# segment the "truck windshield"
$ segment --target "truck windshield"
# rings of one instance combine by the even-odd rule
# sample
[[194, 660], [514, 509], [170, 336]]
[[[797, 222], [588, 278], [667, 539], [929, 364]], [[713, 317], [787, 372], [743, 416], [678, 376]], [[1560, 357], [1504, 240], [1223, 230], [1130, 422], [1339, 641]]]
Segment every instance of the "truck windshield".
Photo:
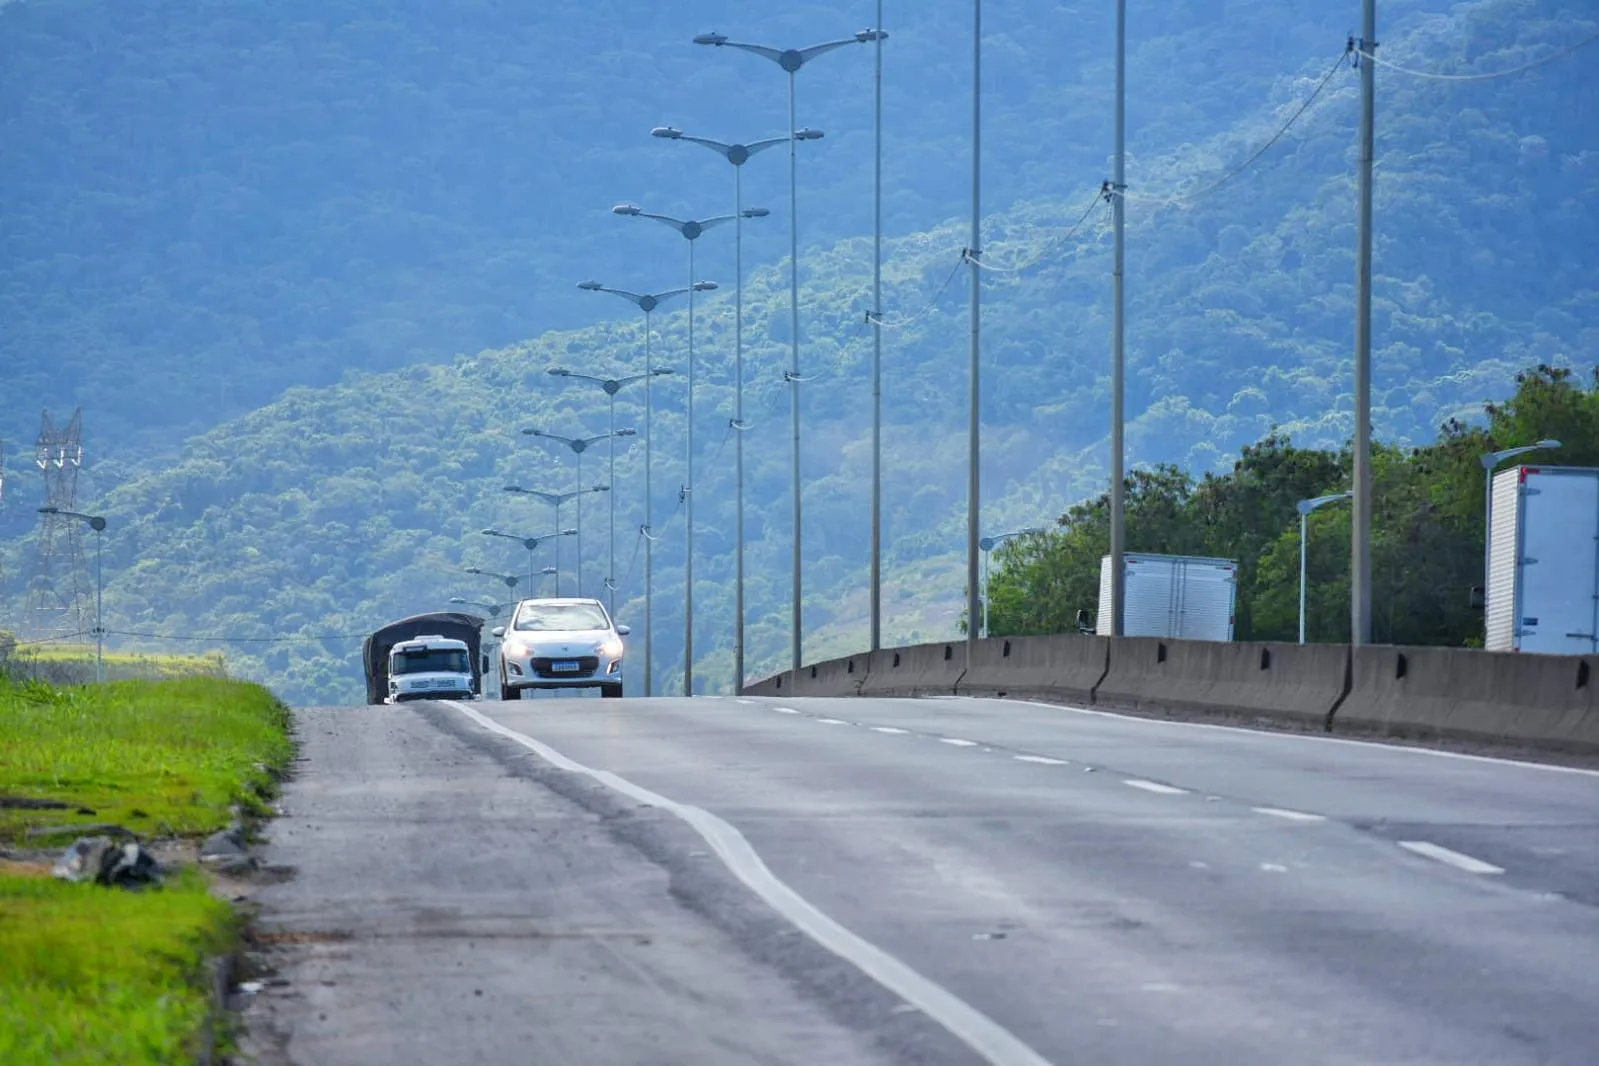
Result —
[[391, 673], [396, 675], [432, 672], [467, 673], [469, 669], [466, 651], [457, 649], [438, 649], [432, 650], [398, 652], [393, 657]]
[[603, 610], [595, 604], [581, 603], [546, 603], [525, 605], [517, 616], [514, 627], [518, 631], [587, 631], [608, 629], [609, 625]]

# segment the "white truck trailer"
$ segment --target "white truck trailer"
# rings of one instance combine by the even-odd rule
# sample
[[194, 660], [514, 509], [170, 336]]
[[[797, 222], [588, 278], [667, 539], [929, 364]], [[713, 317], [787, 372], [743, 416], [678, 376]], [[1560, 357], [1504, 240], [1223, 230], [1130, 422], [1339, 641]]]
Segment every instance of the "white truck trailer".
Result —
[[1593, 654], [1599, 651], [1599, 496], [1599, 468], [1518, 466], [1494, 474], [1490, 489], [1485, 597], [1485, 646], [1487, 650], [1559, 654]]
[[[1181, 639], [1228, 641], [1233, 640], [1237, 577], [1237, 561], [1216, 558], [1133, 553], [1124, 553], [1125, 591], [1125, 617], [1122, 635], [1167, 637]], [[1096, 632], [1103, 636], [1113, 634], [1112, 558], [1108, 555], [1102, 558]]]

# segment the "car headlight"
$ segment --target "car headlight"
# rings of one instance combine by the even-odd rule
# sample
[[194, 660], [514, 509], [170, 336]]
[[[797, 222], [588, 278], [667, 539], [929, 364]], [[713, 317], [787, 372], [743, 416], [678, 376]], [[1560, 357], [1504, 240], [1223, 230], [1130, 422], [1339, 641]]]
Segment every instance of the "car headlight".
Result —
[[624, 649], [621, 641], [617, 639], [598, 642], [594, 645], [593, 654], [613, 659], [622, 657]]

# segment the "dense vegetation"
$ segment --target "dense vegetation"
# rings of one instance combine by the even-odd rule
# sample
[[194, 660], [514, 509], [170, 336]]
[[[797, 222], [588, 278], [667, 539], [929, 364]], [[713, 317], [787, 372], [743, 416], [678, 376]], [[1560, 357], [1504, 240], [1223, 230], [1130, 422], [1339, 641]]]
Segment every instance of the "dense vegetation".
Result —
[[[602, 394], [548, 378], [546, 366], [640, 368], [643, 316], [571, 286], [586, 275], [626, 287], [665, 288], [685, 278], [682, 241], [659, 225], [609, 216], [615, 199], [686, 215], [728, 207], [727, 166], [705, 151], [647, 139], [662, 120], [713, 136], [766, 136], [783, 113], [783, 81], [757, 57], [691, 47], [686, 38], [708, 28], [759, 40], [819, 40], [869, 23], [872, 4], [762, 7], [717, 0], [684, 17], [668, 5], [555, 3], [442, 14], [411, 2], [284, 4], [242, 12], [193, 3], [58, 2], [0, 6], [0, 123], [17, 163], [0, 175], [0, 359], [6, 378], [0, 429], [12, 442], [36, 428], [37, 406], [89, 402], [92, 470], [84, 494], [109, 515], [106, 611], [119, 634], [251, 637], [229, 660], [294, 699], [347, 699], [358, 690], [353, 639], [388, 617], [504, 590], [460, 575], [462, 564], [524, 570], [526, 553], [476, 533], [489, 525], [532, 533], [554, 527], [548, 509], [499, 491], [508, 482], [559, 490], [576, 483], [569, 462], [517, 432], [528, 425], [568, 434], [605, 429]], [[1129, 451], [1136, 466], [1225, 471], [1241, 448], [1275, 431], [1306, 450], [1337, 448], [1349, 437], [1356, 77], [1346, 68], [1261, 162], [1207, 195], [1161, 203], [1222, 177], [1268, 139], [1332, 65], [1359, 13], [1305, 0], [1188, 0], [1133, 18], [1129, 82]], [[1375, 405], [1377, 435], [1402, 450], [1454, 417], [1470, 425], [1524, 366], [1588, 364], [1599, 341], [1599, 144], [1595, 66], [1588, 52], [1500, 81], [1453, 84], [1379, 72]], [[1025, 2], [986, 19], [984, 357], [984, 526], [1014, 529], [1100, 491], [1105, 482], [1109, 260], [1103, 204], [1068, 238], [1107, 173], [1110, 9]], [[968, 3], [933, 0], [889, 17], [885, 379], [889, 639], [948, 633], [958, 621], [964, 505], [965, 227]], [[801, 122], [828, 130], [802, 168], [802, 265], [808, 658], [861, 645], [864, 632], [869, 400], [870, 54], [847, 49], [801, 74]], [[765, 155], [747, 168], [745, 198], [774, 212], [746, 229], [751, 671], [777, 664], [786, 645], [788, 528], [786, 195], [781, 160]], [[699, 315], [696, 437], [699, 672], [725, 688], [731, 609], [731, 241], [725, 228], [700, 242], [700, 273], [723, 283]], [[1413, 68], [1505, 70], [1599, 29], [1584, 0], [1396, 0], [1385, 5], [1384, 53]], [[656, 358], [681, 371], [656, 396], [656, 659], [664, 685], [681, 646], [684, 313], [657, 314]], [[641, 447], [634, 440], [618, 459], [618, 574], [626, 622], [640, 624]], [[32, 506], [26, 498], [0, 515], [8, 618], [20, 618]], [[585, 515], [586, 587], [602, 576], [605, 521]], [[619, 396], [617, 424], [642, 427], [638, 387]]]
[[[1599, 373], [1585, 386], [1563, 368], [1541, 367], [1519, 376], [1516, 394], [1503, 404], [1490, 405], [1485, 427], [1448, 422], [1434, 443], [1416, 448], [1379, 447], [1374, 456], [1373, 567], [1373, 639], [1380, 643], [1482, 646], [1482, 612], [1472, 606], [1470, 589], [1482, 583], [1484, 520], [1482, 454], [1546, 439], [1559, 440], [1562, 448], [1528, 455], [1522, 462], [1599, 466]], [[1274, 434], [1245, 450], [1231, 471], [1195, 479], [1169, 465], [1137, 472], [1127, 482], [1128, 550], [1231, 558], [1240, 562], [1236, 628], [1239, 639], [1296, 640], [1300, 538], [1296, 501], [1349, 490], [1351, 452], [1301, 448]], [[1108, 544], [1108, 493], [1069, 508], [1052, 529], [1000, 547], [990, 587], [990, 631], [993, 635], [1074, 632], [1077, 609], [1097, 609], [1100, 562]], [[1349, 517], [1346, 507], [1320, 508], [1309, 517], [1307, 627], [1310, 640], [1349, 640]]]

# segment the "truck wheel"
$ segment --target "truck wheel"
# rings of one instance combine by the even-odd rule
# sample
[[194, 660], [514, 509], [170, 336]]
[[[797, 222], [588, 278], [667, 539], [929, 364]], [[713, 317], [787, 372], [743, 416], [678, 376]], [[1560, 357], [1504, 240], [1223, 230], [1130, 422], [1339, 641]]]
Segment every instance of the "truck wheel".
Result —
[[602, 698], [622, 698], [624, 694], [623, 683], [615, 683], [601, 685], [601, 692]]

